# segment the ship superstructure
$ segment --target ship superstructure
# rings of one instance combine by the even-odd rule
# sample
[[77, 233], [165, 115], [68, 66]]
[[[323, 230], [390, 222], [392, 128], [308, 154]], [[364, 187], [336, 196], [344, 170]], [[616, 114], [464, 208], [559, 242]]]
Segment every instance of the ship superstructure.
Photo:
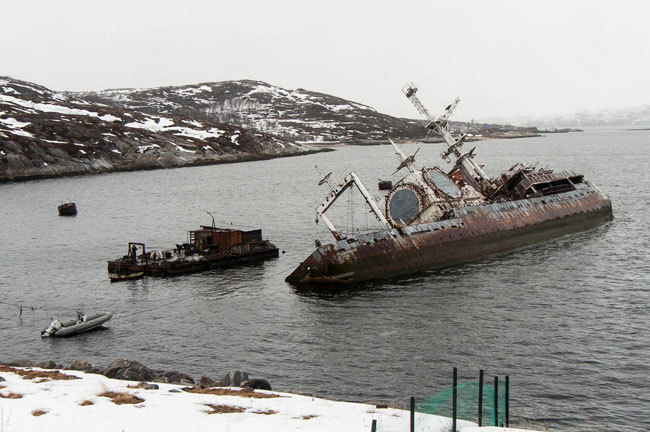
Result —
[[[417, 169], [414, 162], [417, 151], [408, 157], [390, 140], [400, 161], [394, 173], [406, 170], [405, 176], [396, 182], [381, 204], [376, 201], [355, 172], [348, 173], [340, 184], [332, 185], [329, 172], [318, 183], [329, 186], [330, 192], [316, 210], [318, 218], [322, 219], [334, 236], [335, 242], [320, 246], [287, 277], [287, 281], [298, 284], [316, 282], [353, 282], [376, 278], [396, 276], [425, 269], [445, 266], [598, 226], [612, 219], [611, 201], [601, 191], [584, 180], [583, 175], [568, 171], [556, 172], [519, 163], [500, 175], [491, 179], [475, 161], [475, 147], [466, 152], [463, 147], [466, 136], [452, 134], [449, 119], [460, 99], [447, 106], [442, 115], [433, 117], [418, 98], [416, 85], [408, 84], [401, 90], [427, 120], [425, 126], [428, 132], [441, 136], [447, 145], [440, 157], [455, 165], [447, 172], [438, 167]], [[349, 187], [356, 187], [383, 228], [374, 233], [344, 237], [327, 217], [326, 212]]]

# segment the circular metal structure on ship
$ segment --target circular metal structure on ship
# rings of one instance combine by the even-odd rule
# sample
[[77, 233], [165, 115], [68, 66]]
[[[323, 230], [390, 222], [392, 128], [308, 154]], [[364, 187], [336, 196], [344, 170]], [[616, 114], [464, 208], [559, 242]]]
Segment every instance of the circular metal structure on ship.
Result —
[[395, 222], [405, 225], [411, 222], [421, 211], [420, 205], [420, 201], [416, 193], [412, 190], [408, 188], [404, 188], [398, 190], [391, 194], [388, 205], [389, 213], [390, 218]]
[[426, 178], [439, 190], [448, 196], [454, 198], [459, 198], [463, 195], [459, 188], [447, 175], [436, 169], [431, 169], [426, 172]]

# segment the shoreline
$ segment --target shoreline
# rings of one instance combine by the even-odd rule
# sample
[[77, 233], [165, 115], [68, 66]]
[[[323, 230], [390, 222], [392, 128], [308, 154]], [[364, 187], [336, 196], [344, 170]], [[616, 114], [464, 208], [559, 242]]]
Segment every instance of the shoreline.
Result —
[[[39, 180], [81, 176], [106, 174], [124, 172], [149, 171], [164, 169], [173, 169], [193, 167], [240, 163], [310, 155], [325, 152], [334, 151], [338, 148], [346, 146], [373, 146], [390, 144], [390, 141], [381, 139], [373, 140], [365, 140], [347, 141], [305, 142], [299, 142], [308, 150], [287, 154], [249, 154], [239, 156], [233, 159], [223, 160], [208, 159], [204, 160], [199, 159], [186, 163], [173, 166], [164, 166], [152, 164], [122, 167], [80, 169], [63, 172], [46, 172], [35, 174], [27, 174], [10, 177], [0, 173], [0, 184], [24, 182]], [[543, 134], [528, 133], [524, 134], [495, 136], [489, 135], [468, 137], [466, 142], [486, 141], [498, 139], [511, 139], [543, 137]], [[397, 144], [434, 144], [443, 143], [443, 139], [431, 138], [417, 139], [394, 139]], [[541, 131], [551, 133], [555, 132]]]
[[0, 175], [0, 184], [15, 183], [39, 180], [81, 176], [106, 174], [124, 172], [147, 171], [170, 169], [188, 168], [202, 166], [206, 166], [270, 160], [272, 159], [304, 156], [324, 152], [335, 151], [331, 148], [312, 148], [305, 151], [287, 154], [276, 154], [244, 155], [232, 160], [198, 160], [185, 164], [174, 166], [148, 165], [123, 167], [103, 168], [95, 170], [79, 170], [57, 173], [53, 173], [31, 174], [10, 178], [4, 175]]
[[[189, 425], [196, 430], [221, 430], [238, 431], [261, 430], [272, 432], [299, 430], [304, 431], [351, 431], [368, 430], [375, 421], [378, 429], [385, 432], [403, 432], [409, 429], [410, 411], [381, 404], [335, 401], [308, 395], [230, 386], [216, 387], [190, 387], [185, 384], [166, 383], [154, 384], [144, 381], [111, 378], [93, 373], [55, 368], [51, 369], [31, 366], [9, 366], [0, 362], [0, 404], [3, 414], [1, 427], [3, 431], [34, 430], [59, 430], [64, 427], [87, 428], [90, 424], [96, 432], [119, 430], [158, 431], [185, 431]], [[448, 432], [451, 428], [452, 418], [419, 412], [415, 412], [413, 419], [417, 429], [433, 432]], [[476, 423], [458, 419], [457, 432], [492, 431], [524, 432], [524, 429], [489, 426], [479, 428]]]

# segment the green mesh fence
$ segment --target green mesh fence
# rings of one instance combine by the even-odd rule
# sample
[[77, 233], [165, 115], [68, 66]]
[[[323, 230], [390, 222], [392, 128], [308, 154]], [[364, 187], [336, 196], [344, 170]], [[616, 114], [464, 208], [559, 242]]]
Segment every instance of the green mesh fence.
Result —
[[[464, 381], [457, 384], [457, 419], [468, 420], [476, 423], [478, 419], [478, 404], [479, 386], [478, 381]], [[427, 399], [416, 404], [416, 411], [418, 412], [448, 417], [452, 417], [453, 413], [453, 388], [451, 386]], [[494, 386], [484, 382], [483, 386], [482, 409], [482, 423], [484, 426], [495, 425], [494, 394]], [[504, 424], [505, 420], [505, 383], [500, 381], [498, 387], [498, 404], [497, 408], [498, 420], [498, 425]]]

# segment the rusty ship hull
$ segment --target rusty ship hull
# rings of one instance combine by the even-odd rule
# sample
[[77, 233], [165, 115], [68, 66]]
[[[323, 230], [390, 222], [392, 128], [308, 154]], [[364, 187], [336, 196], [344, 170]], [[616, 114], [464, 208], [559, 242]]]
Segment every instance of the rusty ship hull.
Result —
[[611, 202], [607, 196], [588, 183], [582, 183], [576, 190], [547, 196], [456, 208], [449, 218], [440, 221], [407, 226], [348, 238], [320, 246], [287, 277], [286, 281], [295, 284], [357, 282], [372, 279], [394, 277], [427, 269], [443, 268], [555, 238], [567, 234], [593, 229], [613, 219]]

